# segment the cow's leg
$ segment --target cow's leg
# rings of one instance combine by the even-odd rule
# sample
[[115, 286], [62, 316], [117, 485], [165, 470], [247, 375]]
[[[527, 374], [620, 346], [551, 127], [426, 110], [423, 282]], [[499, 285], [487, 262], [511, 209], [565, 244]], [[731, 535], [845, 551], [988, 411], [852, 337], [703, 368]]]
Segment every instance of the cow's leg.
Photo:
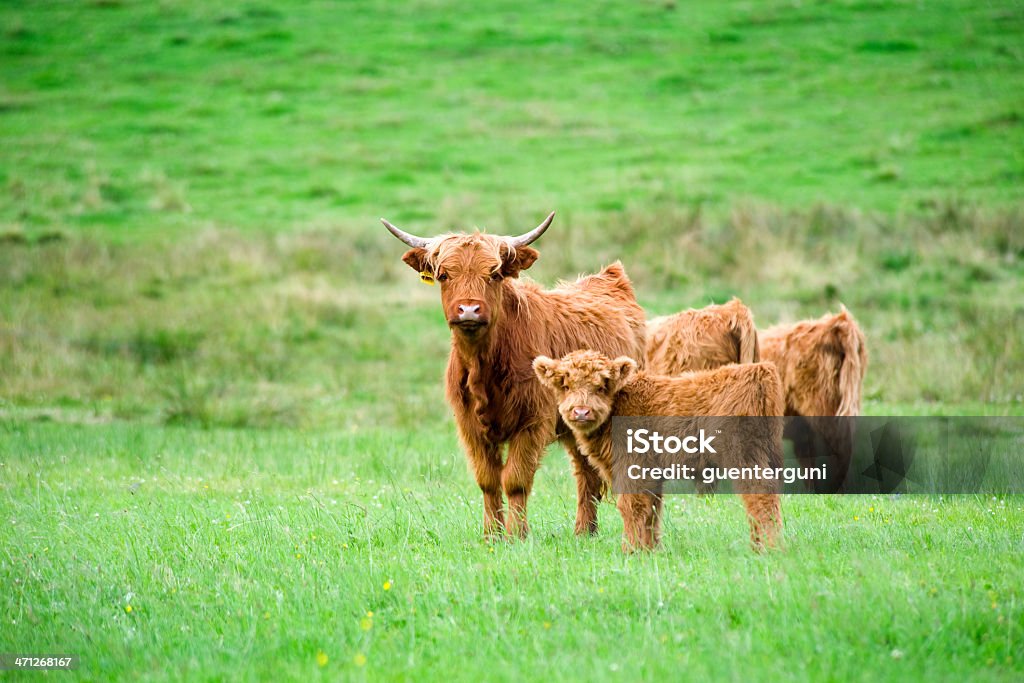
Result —
[[663, 496], [659, 493], [656, 495], [652, 495], [651, 498], [652, 509], [651, 507], [650, 531], [652, 542], [652, 547], [656, 547], [660, 544], [661, 536], [661, 521], [663, 514]]
[[[779, 543], [782, 530], [782, 517], [779, 492], [783, 486], [777, 478], [758, 478], [754, 479], [741, 479], [734, 483], [734, 490], [740, 493], [747, 514], [752, 548], [757, 552], [776, 547]], [[750, 444], [745, 464], [749, 463], [764, 467], [779, 467], [783, 461], [782, 445], [781, 441], [784, 431], [782, 423], [776, 418], [761, 418], [768, 421], [756, 426], [765, 428], [756, 430], [749, 438]]]
[[624, 526], [623, 551], [628, 553], [638, 550], [650, 550], [655, 548], [660, 540], [660, 521], [662, 506], [662, 496], [649, 493], [639, 493], [637, 494], [621, 494], [618, 499], [617, 506], [622, 517]]
[[596, 534], [598, 530], [597, 504], [602, 498], [604, 486], [599, 472], [580, 451], [572, 434], [560, 437], [560, 441], [570, 457], [573, 466], [577, 489], [577, 510], [575, 526], [576, 535]]
[[[786, 420], [786, 424], [783, 436], [792, 442], [794, 456], [800, 467], [814, 467], [816, 460], [816, 452], [813, 432], [810, 424], [805, 418], [797, 416], [789, 416]], [[818, 484], [809, 480], [804, 483], [808, 491], [829, 492], [824, 490], [825, 482]]]
[[501, 469], [500, 456], [495, 448], [494, 461], [488, 459], [482, 468], [477, 469], [476, 475], [478, 484], [483, 494], [484, 510], [483, 524], [485, 537], [493, 538], [501, 535], [505, 529], [505, 522], [503, 510], [503, 499], [501, 487]]
[[489, 538], [499, 535], [505, 530], [501, 484], [502, 463], [499, 445], [486, 443], [473, 435], [460, 434], [474, 476], [482, 492], [484, 505], [483, 518], [484, 536]]
[[778, 546], [782, 528], [781, 512], [778, 495], [773, 493], [745, 493], [741, 495], [747, 515], [749, 524], [751, 545], [755, 552], [760, 552]]
[[738, 480], [733, 487], [741, 496], [746, 512], [749, 525], [751, 545], [755, 552], [778, 547], [782, 530], [782, 516], [778, 491], [781, 486], [777, 480], [757, 479], [759, 480]]
[[813, 420], [812, 429], [821, 436], [828, 450], [830, 456], [829, 467], [829, 481], [833, 482], [834, 491], [842, 493], [845, 489], [845, 483], [849, 472], [853, 446], [853, 422], [855, 418], [849, 417], [823, 417]]
[[501, 472], [501, 484], [508, 499], [509, 511], [506, 529], [510, 535], [524, 538], [528, 535], [527, 500], [532, 488], [534, 477], [539, 465], [543, 451], [550, 439], [550, 429], [545, 427], [518, 432], [509, 442], [507, 462]]
[[616, 504], [623, 521], [623, 528], [622, 551], [628, 553], [632, 552], [640, 546], [640, 540], [642, 524], [637, 518], [637, 494], [624, 494], [619, 494]]

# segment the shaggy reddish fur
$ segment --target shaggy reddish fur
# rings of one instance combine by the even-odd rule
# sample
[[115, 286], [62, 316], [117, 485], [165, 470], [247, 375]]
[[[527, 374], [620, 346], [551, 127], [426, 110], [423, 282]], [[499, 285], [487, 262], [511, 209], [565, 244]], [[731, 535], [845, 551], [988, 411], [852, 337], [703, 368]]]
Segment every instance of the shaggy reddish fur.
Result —
[[802, 465], [813, 465], [814, 436], [821, 437], [835, 464], [830, 468], [830, 483], [838, 489], [848, 469], [853, 445], [854, 420], [817, 419], [821, 417], [853, 417], [860, 413], [861, 388], [868, 361], [865, 338], [853, 317], [844, 306], [838, 314], [827, 314], [818, 319], [776, 326], [758, 333], [754, 343], [738, 341], [748, 339], [753, 326], [753, 318], [737, 298], [730, 303], [652, 320], [648, 324], [647, 371], [674, 376], [689, 370], [718, 367], [731, 362], [749, 362], [740, 351], [746, 347], [755, 358], [776, 363], [782, 379], [787, 416], [805, 418], [789, 422], [785, 437], [793, 441], [795, 454]]
[[818, 319], [774, 326], [760, 332], [762, 356], [776, 364], [783, 379], [788, 414], [808, 416], [855, 416], [860, 414], [861, 385], [867, 368], [868, 358], [865, 337], [853, 317], [844, 306], [838, 314], [826, 314]]
[[[780, 377], [772, 363], [730, 365], [714, 370], [686, 374], [679, 377], [656, 376], [638, 370], [636, 362], [626, 356], [613, 359], [595, 351], [585, 350], [568, 354], [559, 360], [539, 356], [533, 363], [537, 376], [558, 398], [558, 410], [563, 419], [572, 429], [582, 450], [609, 484], [622, 464], [615, 461], [611, 416], [782, 416], [783, 404]], [[777, 467], [782, 465], [782, 419], [744, 422], [752, 432], [736, 436], [743, 449], [721, 449], [716, 465]], [[621, 494], [617, 504], [625, 526], [624, 550], [655, 547], [659, 541], [662, 498], [661, 491]], [[755, 550], [776, 545], [781, 529], [781, 511], [774, 481], [744, 482], [740, 487], [750, 526], [751, 542]]]
[[849, 466], [852, 447], [854, 420], [816, 419], [831, 416], [852, 417], [860, 414], [861, 389], [868, 362], [865, 337], [853, 317], [842, 305], [839, 314], [826, 314], [818, 319], [774, 326], [759, 333], [762, 357], [775, 363], [782, 377], [787, 416], [801, 416], [810, 428], [810, 433], [799, 423], [794, 423], [786, 435], [793, 440], [795, 454], [801, 463], [808, 464], [813, 460], [812, 433], [821, 437], [835, 462], [836, 483], [841, 484]]
[[760, 360], [757, 333], [751, 312], [737, 297], [723, 305], [710, 305], [701, 309], [692, 309], [650, 320], [647, 325], [646, 369], [653, 374], [676, 375], [686, 371], [713, 369], [729, 363], [751, 363]]
[[[446, 396], [455, 414], [457, 431], [484, 499], [484, 531], [487, 536], [504, 530], [520, 538], [528, 534], [527, 501], [545, 447], [558, 438], [572, 458], [577, 485], [576, 533], [597, 532], [596, 504], [604, 492], [600, 476], [579, 451], [571, 432], [559, 420], [554, 397], [537, 382], [530, 364], [537, 355], [561, 355], [579, 347], [597, 348], [611, 355], [642, 354], [644, 346], [644, 315], [621, 263], [616, 262], [598, 273], [548, 290], [518, 279], [520, 271], [530, 267], [540, 254], [530, 247], [512, 248], [503, 237], [477, 233], [441, 236], [431, 241], [427, 248], [412, 248], [402, 259], [416, 271], [428, 273], [440, 284], [442, 307], [453, 333], [446, 378]], [[460, 310], [478, 305], [479, 320], [467, 322], [460, 319]], [[509, 505], [507, 523], [503, 511], [503, 490]], [[503, 463], [502, 451], [507, 443], [507, 457]]]

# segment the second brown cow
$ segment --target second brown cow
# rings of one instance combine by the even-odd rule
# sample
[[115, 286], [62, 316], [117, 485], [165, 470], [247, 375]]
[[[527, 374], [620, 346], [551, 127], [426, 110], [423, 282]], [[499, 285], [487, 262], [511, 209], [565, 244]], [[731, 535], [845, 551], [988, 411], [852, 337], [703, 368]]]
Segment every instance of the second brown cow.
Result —
[[753, 316], [736, 298], [726, 304], [710, 306], [652, 320], [648, 324], [647, 371], [675, 376], [688, 371], [717, 367], [732, 362], [750, 362], [750, 356], [775, 363], [783, 383], [786, 415], [791, 417], [785, 435], [794, 443], [794, 453], [803, 465], [813, 461], [815, 438], [820, 438], [833, 461], [829, 485], [832, 491], [841, 489], [852, 453], [854, 417], [860, 414], [861, 388], [868, 360], [865, 337], [853, 316], [842, 305], [840, 312], [815, 319], [778, 325], [756, 333], [756, 342], [747, 341], [754, 330]]
[[655, 374], [674, 375], [682, 372], [716, 368], [729, 363], [756, 363], [760, 358], [757, 333], [751, 311], [736, 297], [722, 305], [710, 305], [701, 309], [691, 309], [650, 320], [647, 325], [646, 369]]

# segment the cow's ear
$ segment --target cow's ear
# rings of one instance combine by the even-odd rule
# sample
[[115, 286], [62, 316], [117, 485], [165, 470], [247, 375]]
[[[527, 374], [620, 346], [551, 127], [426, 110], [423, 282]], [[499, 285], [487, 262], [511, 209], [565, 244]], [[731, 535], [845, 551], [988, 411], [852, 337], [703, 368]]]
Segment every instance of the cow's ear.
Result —
[[426, 257], [428, 252], [425, 249], [417, 247], [409, 250], [403, 255], [402, 260], [413, 269], [418, 272], [424, 272], [429, 270]]
[[637, 364], [633, 359], [626, 356], [621, 356], [612, 361], [612, 367], [611, 376], [613, 386], [617, 390], [632, 380], [637, 371]]
[[545, 386], [554, 387], [554, 375], [557, 362], [549, 357], [543, 356], [539, 356], [533, 360], [533, 368], [536, 375], [540, 382]]
[[518, 277], [520, 271], [525, 270], [532, 266], [539, 256], [539, 252], [531, 247], [517, 247], [512, 254], [506, 255], [502, 264], [502, 275], [506, 277]]

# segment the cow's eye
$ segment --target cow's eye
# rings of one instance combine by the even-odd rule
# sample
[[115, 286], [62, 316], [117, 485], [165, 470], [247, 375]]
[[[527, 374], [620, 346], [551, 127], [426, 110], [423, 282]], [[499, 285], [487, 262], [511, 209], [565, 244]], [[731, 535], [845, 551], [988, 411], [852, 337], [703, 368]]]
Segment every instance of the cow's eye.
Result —
[[494, 271], [490, 276], [491, 281], [499, 281], [503, 279], [503, 277], [500, 271]]
[[445, 273], [440, 273], [437, 277], [438, 282], [443, 282], [448, 280], [449, 276]]

